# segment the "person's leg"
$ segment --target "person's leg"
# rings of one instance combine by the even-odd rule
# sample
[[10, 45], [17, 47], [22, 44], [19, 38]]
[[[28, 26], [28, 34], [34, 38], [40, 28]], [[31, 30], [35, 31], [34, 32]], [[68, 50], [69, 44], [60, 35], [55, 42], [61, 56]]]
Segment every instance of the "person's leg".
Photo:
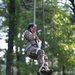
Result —
[[48, 66], [48, 58], [46, 54], [44, 56], [45, 64], [44, 65], [47, 70], [49, 69]]
[[33, 59], [36, 59], [37, 60], [36, 48], [34, 48], [33, 46], [29, 48], [26, 53], [27, 55], [28, 56]]
[[44, 51], [45, 50], [39, 50], [37, 54], [38, 55], [37, 59], [39, 67], [39, 73], [42, 73], [47, 75], [51, 75], [52, 73], [52, 69], [51, 71], [48, 67], [48, 58]]
[[[31, 47], [27, 52], [27, 55], [30, 56], [31, 58], [34, 59], [34, 58], [37, 59], [38, 62], [38, 65], [39, 65], [39, 71], [41, 73], [42, 71], [45, 71], [46, 72], [47, 71], [47, 72], [50, 71], [48, 67], [48, 58], [47, 55], [45, 54], [44, 50], [38, 50], [37, 54], [36, 54], [36, 49], [34, 47]], [[37, 57], [35, 58], [35, 55], [37, 55]], [[32, 57], [33, 57], [33, 58]], [[43, 69], [42, 69], [43, 68]]]
[[38, 55], [37, 59], [39, 66], [39, 73], [41, 70], [45, 71], [49, 70], [48, 65], [48, 58], [45, 54], [44, 50], [39, 50], [37, 54]]
[[38, 55], [37, 59], [39, 67], [41, 67], [41, 66], [44, 62], [44, 56], [45, 52], [43, 50], [39, 50], [37, 54]]

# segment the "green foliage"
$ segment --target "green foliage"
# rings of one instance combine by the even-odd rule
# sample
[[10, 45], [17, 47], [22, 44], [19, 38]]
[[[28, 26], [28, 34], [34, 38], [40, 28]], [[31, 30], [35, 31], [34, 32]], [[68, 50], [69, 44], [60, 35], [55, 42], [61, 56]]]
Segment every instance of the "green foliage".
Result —
[[[53, 68], [54, 70], [54, 71], [53, 75], [57, 75], [55, 71], [59, 71], [59, 68], [61, 72], [64, 65], [66, 71], [71, 71], [70, 67], [71, 68], [74, 68], [75, 66], [75, 47], [74, 49], [75, 45], [75, 25], [72, 25], [69, 19], [71, 19], [73, 21], [72, 19], [74, 19], [74, 16], [71, 16], [69, 12], [69, 5], [67, 4], [63, 4], [65, 5], [61, 8], [59, 8], [58, 4], [58, 0], [46, 0], [44, 4], [44, 8], [45, 16], [44, 15], [45, 23], [45, 40], [47, 44], [46, 43], [45, 51], [47, 55], [49, 58], [49, 66]], [[17, 68], [17, 72], [21, 73], [19, 74], [22, 75], [34, 75], [36, 74], [38, 69], [38, 64], [37, 66], [33, 60], [29, 61], [29, 63], [26, 63], [26, 59], [25, 61], [26, 56], [24, 52], [23, 44], [24, 44], [23, 34], [24, 32], [27, 28], [28, 23], [33, 22], [33, 17], [34, 13], [33, 15], [34, 8], [33, 10], [34, 5], [33, 5], [34, 0], [22, 0], [25, 2], [23, 2], [19, 0], [15, 0], [16, 6], [15, 4], [16, 9], [15, 14], [15, 26], [14, 30], [15, 32], [14, 37], [15, 35], [14, 42], [14, 47], [15, 45], [14, 53], [14, 57], [13, 66], [16, 66]], [[43, 40], [43, 28], [42, 21], [43, 23], [42, 19], [43, 17], [42, 13], [43, 15], [42, 8], [42, 0], [37, 0], [36, 7], [36, 18], [37, 30], [38, 28], [37, 33], [41, 40]], [[6, 30], [8, 33], [8, 30], [6, 28], [8, 28], [8, 14], [9, 16], [8, 9], [8, 0], [4, 0], [2, 1], [6, 4], [5, 9], [5, 11], [2, 7], [3, 11], [2, 12], [6, 14], [4, 14], [0, 13], [5, 17], [5, 21], [3, 23], [3, 28], [4, 26]], [[1, 26], [0, 27], [2, 30]], [[68, 75], [67, 73], [66, 75]]]

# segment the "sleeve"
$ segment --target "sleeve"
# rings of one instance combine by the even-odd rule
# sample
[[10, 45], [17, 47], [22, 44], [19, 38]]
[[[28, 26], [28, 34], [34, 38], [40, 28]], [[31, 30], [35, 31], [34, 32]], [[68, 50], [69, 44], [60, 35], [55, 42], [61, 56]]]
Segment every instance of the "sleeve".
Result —
[[25, 38], [30, 41], [30, 40], [34, 40], [35, 39], [31, 32], [27, 31], [26, 31], [24, 35], [24, 39]]

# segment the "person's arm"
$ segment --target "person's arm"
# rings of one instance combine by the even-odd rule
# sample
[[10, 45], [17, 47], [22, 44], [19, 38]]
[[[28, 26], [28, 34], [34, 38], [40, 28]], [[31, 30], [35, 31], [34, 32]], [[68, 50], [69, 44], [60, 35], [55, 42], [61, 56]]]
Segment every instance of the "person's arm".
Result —
[[35, 38], [39, 43], [40, 41], [40, 40], [38, 36], [36, 34]]
[[35, 39], [37, 40], [38, 48], [39, 49], [41, 49], [41, 46], [42, 42], [36, 34]]
[[26, 31], [24, 37], [25, 38], [28, 40], [34, 40], [35, 39], [35, 35], [31, 33], [28, 31]]

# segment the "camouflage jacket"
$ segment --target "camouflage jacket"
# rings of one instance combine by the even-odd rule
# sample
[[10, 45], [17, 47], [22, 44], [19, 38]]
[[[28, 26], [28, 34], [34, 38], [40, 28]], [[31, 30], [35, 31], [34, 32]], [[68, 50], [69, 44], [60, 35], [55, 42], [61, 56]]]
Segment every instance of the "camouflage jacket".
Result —
[[26, 30], [24, 35], [24, 39], [25, 51], [27, 51], [30, 47], [34, 46], [32, 47], [38, 48], [38, 45], [34, 37], [30, 31]]

